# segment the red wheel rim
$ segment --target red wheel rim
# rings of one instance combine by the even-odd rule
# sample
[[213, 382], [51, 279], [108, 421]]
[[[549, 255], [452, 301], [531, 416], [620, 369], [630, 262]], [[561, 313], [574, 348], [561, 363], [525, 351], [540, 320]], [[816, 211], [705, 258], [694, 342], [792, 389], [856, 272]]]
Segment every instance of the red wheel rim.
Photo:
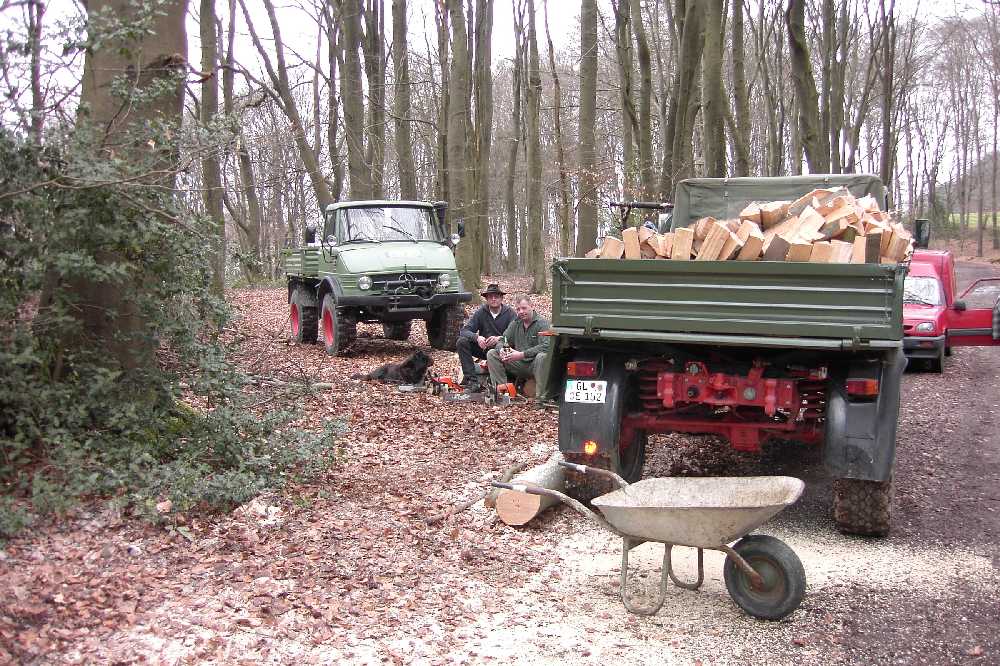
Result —
[[323, 312], [323, 331], [325, 343], [329, 347], [333, 345], [334, 341], [334, 332], [332, 316], [329, 310]]
[[291, 328], [293, 336], [298, 336], [300, 329], [300, 315], [298, 305], [293, 303], [291, 306], [290, 314], [291, 324]]

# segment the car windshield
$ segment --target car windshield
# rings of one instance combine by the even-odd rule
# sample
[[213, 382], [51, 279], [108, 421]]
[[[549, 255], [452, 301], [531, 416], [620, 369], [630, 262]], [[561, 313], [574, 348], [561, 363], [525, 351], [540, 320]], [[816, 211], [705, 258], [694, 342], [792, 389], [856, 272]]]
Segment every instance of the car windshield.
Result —
[[942, 292], [940, 282], [937, 278], [929, 276], [911, 276], [905, 277], [903, 303], [911, 303], [936, 306], [943, 304]]
[[364, 241], [419, 241], [423, 240], [438, 241], [443, 240], [433, 209], [417, 207], [372, 207], [345, 208], [338, 211], [338, 238], [339, 242]]

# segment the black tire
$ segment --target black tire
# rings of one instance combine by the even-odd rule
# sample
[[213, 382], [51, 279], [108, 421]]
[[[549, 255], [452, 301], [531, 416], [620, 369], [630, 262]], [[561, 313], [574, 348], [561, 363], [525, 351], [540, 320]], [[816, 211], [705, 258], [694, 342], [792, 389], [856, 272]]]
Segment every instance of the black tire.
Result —
[[945, 351], [943, 347], [938, 353], [936, 358], [928, 360], [928, 367], [931, 372], [938, 373], [942, 373], [944, 368]]
[[631, 484], [641, 479], [645, 461], [646, 449], [648, 442], [648, 435], [646, 431], [635, 430], [633, 440], [627, 447], [624, 442], [619, 442], [619, 461], [614, 471]]
[[349, 349], [356, 339], [356, 321], [348, 317], [336, 307], [335, 301], [331, 293], [323, 297], [320, 319], [323, 345], [328, 355], [335, 356], [341, 354]]
[[844, 533], [871, 536], [885, 536], [890, 532], [892, 489], [892, 479], [883, 482], [844, 478], [835, 480], [833, 484], [833, 508], [834, 520], [839, 530]]
[[404, 341], [409, 339], [412, 325], [412, 321], [401, 321], [403, 322], [382, 323], [384, 337], [393, 340]]
[[749, 535], [740, 540], [733, 548], [742, 557], [764, 578], [764, 586], [759, 588], [753, 585], [750, 578], [730, 557], [726, 558], [723, 574], [727, 589], [734, 602], [749, 615], [759, 619], [772, 621], [781, 620], [796, 610], [804, 597], [806, 586], [805, 574], [801, 561], [789, 546], [777, 538], [767, 535]]
[[293, 290], [290, 302], [290, 316], [291, 337], [295, 343], [315, 343], [318, 335], [318, 314], [316, 306], [308, 305], [309, 299], [304, 287], [298, 286]]
[[944, 351], [945, 356], [948, 357], [952, 356], [952, 347], [948, 345], [946, 345]]
[[461, 327], [464, 321], [464, 308], [460, 305], [452, 305], [437, 309], [427, 323], [428, 340], [433, 348], [442, 350], [455, 351]]

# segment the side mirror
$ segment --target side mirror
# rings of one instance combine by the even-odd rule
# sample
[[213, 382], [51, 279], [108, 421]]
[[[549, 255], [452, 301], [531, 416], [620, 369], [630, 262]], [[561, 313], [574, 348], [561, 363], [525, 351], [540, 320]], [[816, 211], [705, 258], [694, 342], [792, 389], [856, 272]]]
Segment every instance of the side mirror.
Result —
[[465, 237], [465, 221], [460, 219], [457, 223], [458, 233], [458, 237]]
[[439, 225], [440, 223], [443, 227], [446, 223], [446, 214], [448, 206], [448, 203], [444, 201], [437, 201], [432, 204], [438, 219]]
[[332, 246], [336, 246], [337, 244], [337, 240], [336, 236], [331, 234], [326, 237], [325, 242], [328, 245]]
[[953, 304], [952, 308], [957, 311], [965, 311], [967, 308], [965, 301], [961, 300], [956, 300]]

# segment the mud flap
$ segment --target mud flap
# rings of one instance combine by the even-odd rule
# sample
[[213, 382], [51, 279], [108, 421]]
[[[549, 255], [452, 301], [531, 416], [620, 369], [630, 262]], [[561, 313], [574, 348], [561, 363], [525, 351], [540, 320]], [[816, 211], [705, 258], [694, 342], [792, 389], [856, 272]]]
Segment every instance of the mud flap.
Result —
[[[824, 462], [833, 477], [886, 482], [891, 476], [894, 463], [902, 375], [907, 362], [902, 350], [895, 350], [881, 360], [857, 361], [851, 363], [846, 373], [833, 378], [827, 408]], [[852, 400], [846, 394], [845, 381], [848, 376], [852, 378], [870, 378], [879, 380], [879, 394], [874, 400]]]
[[605, 404], [567, 403], [564, 398], [565, 383], [549, 387], [551, 392], [559, 391], [559, 448], [568, 459], [585, 463], [587, 457], [584, 453], [584, 442], [591, 441], [597, 442], [597, 451], [593, 458], [603, 458], [609, 461], [613, 470], [617, 468], [619, 461], [618, 445], [620, 437], [621, 419], [627, 404], [629, 382], [622, 357], [615, 355], [589, 355], [581, 354], [574, 357], [575, 360], [594, 360], [598, 362], [599, 372], [597, 379], [607, 381]]

